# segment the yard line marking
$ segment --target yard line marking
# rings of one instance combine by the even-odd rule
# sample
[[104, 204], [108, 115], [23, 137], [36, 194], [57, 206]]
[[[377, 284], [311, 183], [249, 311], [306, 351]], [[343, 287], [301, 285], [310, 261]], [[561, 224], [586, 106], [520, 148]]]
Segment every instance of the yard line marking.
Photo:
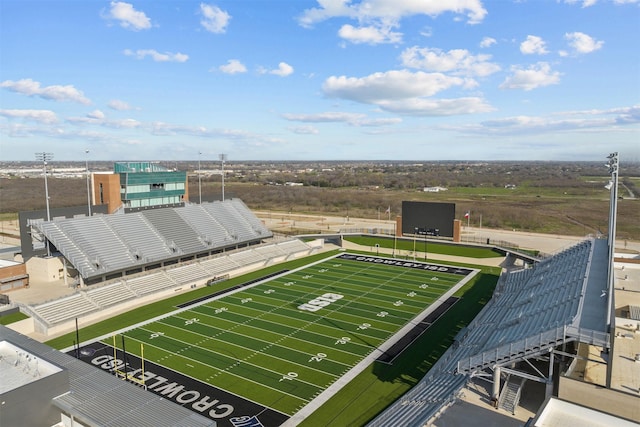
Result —
[[[307, 365], [303, 365], [289, 359], [284, 359], [275, 355], [267, 353], [263, 353], [258, 350], [254, 350], [248, 349], [255, 354], [260, 354], [289, 363], [297, 365], [302, 367], [338, 378], [340, 375], [331, 373], [324, 370], [316, 369]], [[233, 342], [216, 338], [213, 335], [209, 341], [214, 340], [225, 344], [244, 349], [248, 348]], [[332, 362], [340, 365], [348, 367], [354, 365], [344, 363], [331, 359]], [[171, 328], [181, 331], [184, 329], [167, 323], [162, 323]], [[225, 355], [210, 349], [197, 346], [216, 354]], [[255, 337], [237, 334], [263, 342], [263, 341]], [[263, 351], [277, 344], [274, 341], [273, 345], [269, 345], [263, 348], [262, 351]], [[207, 336], [193, 331], [188, 331], [194, 335]], [[296, 352], [306, 355], [308, 354], [306, 353], [298, 351]], [[279, 346], [280, 347], [286, 350], [288, 348]], [[246, 356], [250, 358], [255, 356]], [[170, 335], [168, 338], [172, 338]], [[267, 344], [271, 343], [266, 342]]]
[[[211, 368], [221, 373], [230, 375], [238, 378], [278, 392], [289, 396], [295, 399], [308, 403], [311, 400], [295, 395], [293, 395], [284, 391], [271, 387], [267, 385], [233, 373], [204, 363], [183, 355], [179, 357], [189, 360], [198, 365], [201, 365], [207, 368]], [[165, 352], [169, 351], [163, 348], [138, 339], [134, 337], [128, 336], [126, 337], [130, 339], [158, 349]], [[202, 381], [202, 379], [191, 376], [182, 372], [176, 371], [164, 365], [165, 368], [189, 377], [197, 381]], [[209, 383], [215, 387], [239, 396], [223, 387]], [[262, 406], [266, 406], [264, 403], [254, 402]], [[239, 397], [246, 398], [241, 396]], [[281, 411], [275, 410], [281, 412]]]

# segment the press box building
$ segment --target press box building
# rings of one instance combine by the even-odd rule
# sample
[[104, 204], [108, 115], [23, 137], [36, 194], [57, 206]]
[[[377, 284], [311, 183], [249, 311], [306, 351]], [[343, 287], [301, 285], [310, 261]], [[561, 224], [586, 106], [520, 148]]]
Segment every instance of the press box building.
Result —
[[92, 205], [108, 205], [108, 213], [113, 213], [122, 208], [128, 211], [142, 210], [154, 207], [174, 207], [183, 204], [188, 198], [187, 171], [177, 171], [166, 168], [157, 163], [149, 162], [116, 162], [112, 173], [95, 173], [91, 174]]

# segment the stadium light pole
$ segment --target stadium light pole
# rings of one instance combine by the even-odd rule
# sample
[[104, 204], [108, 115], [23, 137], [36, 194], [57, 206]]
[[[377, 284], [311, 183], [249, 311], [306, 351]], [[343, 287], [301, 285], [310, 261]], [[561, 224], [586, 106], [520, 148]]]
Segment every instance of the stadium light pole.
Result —
[[608, 309], [609, 337], [609, 359], [607, 365], [606, 384], [607, 388], [611, 388], [612, 378], [612, 369], [613, 349], [615, 338], [615, 316], [614, 297], [615, 277], [614, 266], [615, 244], [616, 225], [618, 192], [619, 158], [617, 152], [613, 152], [607, 156], [609, 162], [604, 166], [608, 167], [608, 171], [611, 176], [609, 183], [605, 186], [610, 192], [609, 220], [608, 239], [608, 274], [607, 279], [608, 297], [607, 311]]
[[418, 228], [416, 227], [414, 227], [414, 239], [413, 256], [414, 262], [416, 259], [416, 241]]
[[86, 156], [85, 159], [85, 165], [87, 190], [87, 194], [88, 216], [92, 216], [91, 206], [91, 202], [90, 181], [90, 177], [88, 165], [88, 160], [89, 152], [90, 152], [87, 148], [85, 151]]
[[224, 166], [225, 162], [227, 159], [227, 155], [225, 154], [219, 154], [219, 159], [221, 162], [222, 188], [222, 199], [223, 203], [225, 199], [225, 181]]
[[202, 153], [200, 150], [198, 153], [198, 177], [199, 197], [199, 204], [202, 204], [202, 200], [201, 183], [201, 157]]
[[[39, 152], [34, 154], [37, 161], [42, 161], [43, 163], [44, 178], [45, 188], [46, 212], [47, 216], [47, 221], [50, 221], [49, 192], [48, 194], [47, 168], [47, 162], [53, 159], [53, 153]], [[47, 252], [47, 256], [50, 256], [50, 249], [48, 239], [46, 242]]]

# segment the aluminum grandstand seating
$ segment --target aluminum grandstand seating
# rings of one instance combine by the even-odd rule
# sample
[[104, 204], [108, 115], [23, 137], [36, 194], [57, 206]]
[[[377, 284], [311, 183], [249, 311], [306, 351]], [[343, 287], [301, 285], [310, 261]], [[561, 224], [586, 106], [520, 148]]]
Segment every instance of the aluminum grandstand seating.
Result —
[[77, 218], [60, 221], [59, 226], [63, 227], [67, 230], [67, 234], [82, 246], [90, 259], [95, 259], [100, 264], [104, 265], [106, 269], [111, 270], [127, 267], [136, 262], [136, 260], [128, 246], [107, 225], [102, 216]]
[[203, 268], [198, 264], [191, 264], [184, 266], [170, 269], [166, 271], [167, 275], [177, 284], [186, 284], [205, 279], [210, 277], [210, 273]]
[[223, 255], [210, 259], [201, 261], [200, 265], [205, 269], [213, 276], [218, 276], [229, 272], [239, 267], [241, 265], [232, 259], [230, 259], [227, 255]]
[[172, 256], [173, 254], [167, 243], [150, 224], [143, 215], [114, 215], [106, 216], [105, 219], [116, 232], [125, 239], [129, 246], [133, 248], [134, 253], [145, 261], [152, 261], [161, 260]]
[[201, 236], [201, 240], [206, 244], [213, 247], [226, 245], [231, 241], [231, 237], [227, 230], [212, 216], [200, 205], [189, 205], [175, 211]]
[[403, 425], [408, 427], [424, 425], [435, 417], [447, 405], [455, 400], [455, 396], [473, 373], [499, 363], [507, 364], [540, 354], [550, 348], [575, 338], [567, 332], [579, 322], [580, 304], [587, 283], [590, 261], [595, 245], [595, 240], [586, 240], [560, 253], [538, 263], [528, 270], [503, 273], [492, 299], [468, 327], [460, 333], [455, 342], [423, 379], [406, 394], [371, 422], [369, 426]]
[[112, 284], [93, 288], [86, 291], [86, 296], [97, 305], [101, 308], [105, 308], [110, 306], [136, 297], [136, 294], [127, 287], [121, 282], [117, 282]]
[[237, 209], [231, 205], [231, 201], [223, 203], [203, 204], [203, 208], [208, 211], [210, 215], [214, 218], [227, 230], [233, 241], [245, 241], [254, 239], [267, 236], [263, 233], [265, 229], [263, 225], [258, 232], [251, 227], [251, 224], [246, 221], [243, 217], [239, 216]]
[[280, 257], [288, 255], [281, 247], [275, 244], [271, 244], [273, 245], [260, 246], [253, 248], [254, 252], [261, 254], [266, 259], [271, 259], [276, 257]]
[[290, 255], [303, 252], [309, 252], [309, 246], [302, 241], [297, 239], [292, 239], [294, 240], [290, 240], [278, 243], [278, 247], [285, 251]]
[[[70, 296], [33, 307], [34, 312], [45, 320], [50, 325], [66, 321], [145, 295], [171, 288], [227, 274], [245, 266], [260, 263], [264, 263], [267, 258], [254, 248], [246, 248], [242, 251], [229, 254], [219, 254], [213, 258], [205, 259], [184, 265], [180, 265], [101, 286], [87, 289]], [[263, 247], [265, 253], [277, 253], [285, 256], [295, 253], [300, 253], [303, 248], [308, 252], [312, 249], [301, 241], [294, 245], [289, 241], [267, 245]]]
[[182, 260], [193, 256], [204, 255], [217, 249], [226, 250], [257, 243], [272, 235], [240, 200], [230, 199], [226, 201], [180, 207], [154, 209], [124, 214], [100, 215], [43, 222], [35, 224], [78, 271], [84, 280], [93, 283], [115, 277], [129, 271], [139, 271], [146, 265], [178, 258]]
[[230, 200], [230, 206], [232, 206], [239, 217], [242, 217], [254, 232], [261, 234], [264, 230], [264, 226], [261, 220], [254, 215], [249, 213], [251, 212], [241, 199], [234, 198]]
[[228, 257], [241, 265], [250, 265], [260, 263], [264, 263], [266, 260], [265, 256], [251, 249], [252, 250], [247, 250], [230, 254]]
[[159, 271], [159, 272], [126, 280], [125, 282], [128, 287], [138, 295], [144, 295], [159, 291], [176, 285], [167, 275], [164, 271]]
[[159, 232], [169, 243], [170, 248], [181, 254], [185, 254], [199, 252], [208, 248], [201, 240], [196, 232], [176, 213], [175, 209], [167, 208], [169, 209], [153, 209], [140, 212]]
[[89, 259], [88, 254], [81, 249], [59, 226], [58, 222], [47, 222], [39, 224], [42, 230], [46, 235], [48, 239], [55, 247], [64, 249], [65, 256], [84, 277], [93, 276], [106, 268], [96, 263], [92, 263]]
[[98, 310], [99, 307], [85, 296], [84, 293], [77, 293], [73, 295], [65, 298], [35, 306], [33, 309], [40, 317], [50, 324], [52, 324], [82, 316], [94, 311]]

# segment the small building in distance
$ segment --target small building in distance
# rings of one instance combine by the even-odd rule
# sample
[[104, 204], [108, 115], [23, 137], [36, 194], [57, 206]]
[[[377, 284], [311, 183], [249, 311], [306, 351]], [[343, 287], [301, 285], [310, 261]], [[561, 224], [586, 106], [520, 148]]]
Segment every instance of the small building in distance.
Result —
[[424, 187], [423, 190], [425, 192], [437, 193], [438, 192], [447, 191], [448, 189], [444, 187], [438, 186], [434, 186], [436, 187]]
[[108, 205], [108, 213], [113, 213], [122, 208], [126, 211], [133, 211], [159, 207], [174, 207], [183, 205], [188, 196], [187, 171], [177, 171], [168, 169], [156, 163], [150, 162], [116, 162], [112, 173], [95, 173], [91, 175], [92, 201], [94, 205]]

